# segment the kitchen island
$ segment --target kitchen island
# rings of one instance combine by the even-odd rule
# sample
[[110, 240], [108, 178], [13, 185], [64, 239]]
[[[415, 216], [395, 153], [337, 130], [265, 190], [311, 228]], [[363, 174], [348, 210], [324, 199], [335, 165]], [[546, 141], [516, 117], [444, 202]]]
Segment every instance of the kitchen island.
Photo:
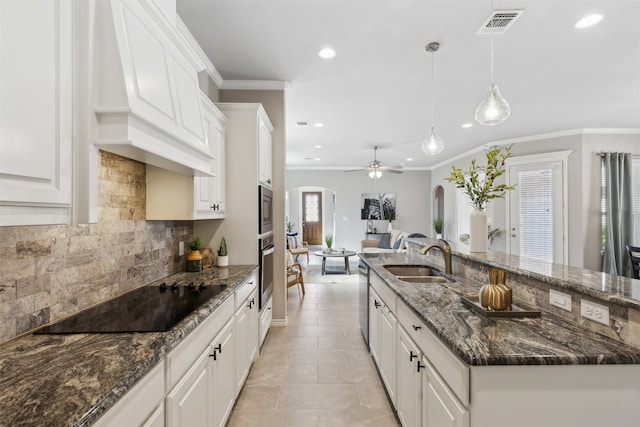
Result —
[[[579, 304], [580, 296], [610, 304], [612, 325], [617, 321], [622, 322], [622, 306], [630, 313], [637, 302], [633, 297], [640, 283], [630, 279], [610, 278], [608, 283], [623, 283], [627, 292], [610, 293], [587, 281], [584, 292], [574, 280], [579, 269], [561, 266], [547, 266], [557, 274], [544, 275], [539, 269], [529, 270], [507, 263], [517, 258], [492, 253], [477, 255], [453, 247], [453, 281], [445, 283], [411, 283], [400, 280], [384, 267], [390, 265], [424, 265], [440, 267], [445, 263], [437, 250], [425, 257], [419, 253], [420, 248], [438, 241], [430, 239], [411, 239], [407, 254], [360, 254], [369, 269], [370, 300], [369, 311], [369, 335], [371, 351], [391, 400], [405, 425], [506, 426], [594, 426], [601, 425], [640, 426], [640, 349], [599, 332], [600, 325], [587, 325], [585, 319], [572, 321], [575, 310], [567, 316], [556, 314], [557, 308], [542, 303], [546, 285], [572, 293], [574, 303]], [[526, 302], [541, 309], [542, 317], [525, 319], [486, 318], [471, 311], [460, 302], [461, 295], [475, 295], [488, 278], [486, 272], [488, 268], [507, 268], [507, 284], [513, 287], [515, 301]], [[580, 277], [599, 277], [599, 273], [585, 271]], [[605, 332], [611, 328], [601, 324]], [[395, 351], [386, 351], [390, 345]]]
[[166, 332], [45, 335], [25, 334], [0, 345], [0, 426], [90, 426], [119, 400], [174, 349], [233, 296], [236, 289], [252, 277], [258, 267], [250, 265], [230, 266], [227, 270], [208, 269], [200, 273], [180, 273], [155, 281], [147, 286], [158, 286], [163, 282], [184, 284], [204, 282], [208, 285], [225, 285], [225, 289], [199, 307]]

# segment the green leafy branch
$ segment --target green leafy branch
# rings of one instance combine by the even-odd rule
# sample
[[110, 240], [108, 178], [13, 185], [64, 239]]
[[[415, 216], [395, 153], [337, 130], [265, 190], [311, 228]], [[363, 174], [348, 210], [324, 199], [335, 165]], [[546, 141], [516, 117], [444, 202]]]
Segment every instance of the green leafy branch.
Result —
[[[444, 179], [449, 182], [454, 182], [457, 188], [462, 189], [469, 198], [473, 207], [481, 210], [485, 208], [487, 202], [493, 199], [499, 198], [503, 198], [507, 191], [512, 190], [516, 187], [503, 184], [494, 185], [494, 181], [506, 172], [505, 165], [506, 160], [511, 156], [510, 146], [503, 149], [496, 146], [491, 146], [486, 150], [485, 154], [487, 162], [486, 166], [477, 165], [475, 157], [472, 161], [467, 172], [463, 172], [461, 168], [453, 166], [449, 177]], [[480, 178], [484, 173], [484, 179]]]

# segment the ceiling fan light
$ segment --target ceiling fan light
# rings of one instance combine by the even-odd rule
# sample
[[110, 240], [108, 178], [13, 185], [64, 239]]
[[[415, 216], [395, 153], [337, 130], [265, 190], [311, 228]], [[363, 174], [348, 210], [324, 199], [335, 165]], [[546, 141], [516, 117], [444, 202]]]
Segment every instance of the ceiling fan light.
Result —
[[506, 100], [501, 96], [497, 86], [492, 82], [488, 88], [488, 92], [486, 97], [477, 108], [475, 114], [475, 120], [480, 124], [486, 126], [491, 126], [503, 123], [510, 116], [510, 107]]
[[438, 154], [443, 151], [444, 146], [443, 141], [438, 135], [435, 131], [434, 127], [431, 127], [431, 130], [428, 136], [423, 140], [421, 148], [424, 153], [428, 155], [433, 155]]
[[370, 178], [375, 179], [379, 178], [382, 176], [382, 172], [380, 170], [376, 169], [369, 171], [368, 175]]

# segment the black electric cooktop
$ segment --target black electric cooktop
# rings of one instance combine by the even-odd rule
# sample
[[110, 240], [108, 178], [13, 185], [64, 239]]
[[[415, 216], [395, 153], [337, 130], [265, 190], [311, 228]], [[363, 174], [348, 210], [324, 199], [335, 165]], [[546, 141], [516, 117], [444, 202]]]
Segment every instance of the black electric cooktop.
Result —
[[159, 286], [147, 286], [136, 289], [82, 311], [68, 318], [34, 332], [38, 334], [108, 333], [143, 332], [156, 332], [167, 331], [195, 309], [226, 288], [226, 285], [179, 285], [175, 284], [168, 286], [164, 283]]

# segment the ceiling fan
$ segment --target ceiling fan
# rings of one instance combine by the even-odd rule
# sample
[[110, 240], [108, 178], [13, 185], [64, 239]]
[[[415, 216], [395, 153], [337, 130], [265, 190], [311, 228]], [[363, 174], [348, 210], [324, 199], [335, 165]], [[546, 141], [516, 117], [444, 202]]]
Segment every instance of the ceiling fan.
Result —
[[366, 168], [361, 168], [357, 169], [347, 170], [344, 172], [351, 172], [365, 170], [369, 170], [368, 174], [370, 178], [376, 179], [381, 177], [383, 172], [387, 172], [399, 174], [403, 174], [402, 166], [400, 165], [391, 167], [387, 166], [383, 166], [382, 162], [377, 160], [377, 152], [378, 146], [374, 146], [374, 160], [370, 162]]

